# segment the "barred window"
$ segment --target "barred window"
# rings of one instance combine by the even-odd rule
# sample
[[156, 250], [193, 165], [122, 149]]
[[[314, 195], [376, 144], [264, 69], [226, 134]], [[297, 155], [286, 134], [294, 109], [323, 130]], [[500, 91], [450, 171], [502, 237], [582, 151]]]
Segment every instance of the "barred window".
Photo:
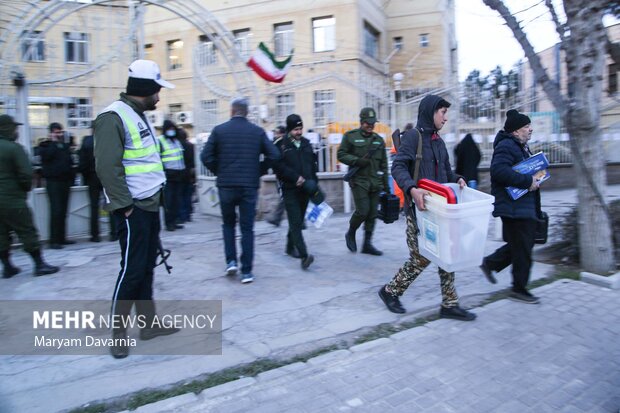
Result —
[[286, 117], [290, 114], [294, 113], [295, 109], [294, 102], [294, 94], [291, 93], [287, 94], [281, 94], [276, 96], [276, 111], [275, 120], [278, 125], [285, 125], [286, 121]]
[[325, 127], [329, 123], [335, 121], [335, 107], [336, 103], [335, 98], [335, 90], [319, 90], [314, 92], [314, 128], [320, 128]]

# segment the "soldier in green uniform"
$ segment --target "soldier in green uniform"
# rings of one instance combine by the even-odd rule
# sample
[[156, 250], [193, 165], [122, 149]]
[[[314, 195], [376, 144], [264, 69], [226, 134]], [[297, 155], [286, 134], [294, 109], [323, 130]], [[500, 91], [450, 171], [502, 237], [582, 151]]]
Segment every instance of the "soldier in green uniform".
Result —
[[9, 278], [19, 273], [20, 269], [12, 265], [9, 258], [10, 254], [10, 232], [14, 231], [23, 245], [24, 250], [31, 255], [35, 263], [34, 275], [38, 276], [56, 273], [60, 268], [47, 264], [42, 258], [37, 230], [33, 223], [31, 212], [26, 202], [27, 194], [32, 188], [32, 170], [30, 162], [24, 148], [16, 142], [17, 138], [17, 126], [22, 124], [14, 121], [10, 115], [0, 115], [0, 259], [3, 265], [3, 278]]
[[349, 131], [344, 135], [338, 151], [338, 160], [351, 168], [355, 167], [360, 168], [349, 181], [352, 191], [356, 208], [349, 222], [349, 228], [345, 236], [347, 248], [352, 252], [357, 252], [357, 247], [355, 235], [358, 228], [364, 223], [365, 237], [361, 253], [376, 255], [382, 255], [382, 252], [374, 247], [371, 242], [374, 231], [380, 192], [389, 192], [388, 177], [388, 164], [384, 141], [381, 136], [373, 132], [376, 121], [376, 113], [373, 108], [367, 107], [360, 111], [360, 128]]

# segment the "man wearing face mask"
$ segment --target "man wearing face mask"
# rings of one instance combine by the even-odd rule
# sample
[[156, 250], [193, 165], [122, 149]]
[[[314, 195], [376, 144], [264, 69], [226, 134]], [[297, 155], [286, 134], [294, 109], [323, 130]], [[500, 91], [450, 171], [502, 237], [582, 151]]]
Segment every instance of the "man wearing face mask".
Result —
[[185, 176], [185, 167], [183, 149], [182, 144], [178, 138], [178, 130], [174, 123], [169, 120], [165, 120], [163, 124], [163, 135], [159, 137], [159, 148], [166, 176], [166, 185], [164, 189], [165, 226], [167, 231], [173, 231], [184, 227], [177, 222], [182, 193], [182, 183]]
[[18, 139], [17, 126], [22, 124], [15, 122], [11, 116], [3, 114], [0, 118], [0, 259], [3, 265], [3, 273], [2, 278], [10, 278], [19, 273], [20, 269], [12, 265], [10, 261], [10, 239], [9, 235], [11, 231], [15, 232], [23, 245], [24, 250], [31, 255], [35, 263], [34, 276], [52, 274], [59, 271], [58, 267], [48, 265], [42, 258], [37, 230], [33, 223], [32, 214], [26, 202], [27, 194], [31, 189], [33, 172], [27, 155], [23, 147], [14, 141]]
[[[114, 214], [121, 251], [121, 267], [113, 294], [111, 313], [115, 319], [127, 319], [135, 303], [136, 314], [145, 320], [146, 326], [140, 330], [140, 340], [146, 340], [180, 331], [175, 328], [162, 327], [155, 323], [155, 309], [152, 286], [160, 233], [159, 210], [163, 187], [166, 179], [154, 129], [145, 116], [144, 111], [156, 109], [161, 87], [174, 88], [172, 84], [161, 78], [159, 67], [155, 62], [147, 60], [136, 60], [129, 67], [126, 93], [121, 93], [120, 99], [107, 107], [99, 114], [94, 124], [96, 171], [104, 188], [105, 208]], [[129, 353], [129, 343], [125, 326], [119, 323], [113, 330], [112, 337], [115, 344], [110, 348], [113, 358], [125, 358]]]

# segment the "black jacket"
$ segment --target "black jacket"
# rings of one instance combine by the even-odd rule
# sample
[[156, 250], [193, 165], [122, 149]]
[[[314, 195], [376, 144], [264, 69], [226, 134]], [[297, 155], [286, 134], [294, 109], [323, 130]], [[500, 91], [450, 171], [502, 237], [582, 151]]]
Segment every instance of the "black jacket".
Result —
[[282, 185], [284, 189], [296, 189], [296, 183], [300, 176], [307, 180], [313, 180], [318, 181], [317, 177], [318, 167], [317, 158], [311, 144], [308, 139], [301, 137], [300, 148], [297, 148], [289, 136], [277, 142], [277, 146], [281, 153], [280, 169], [277, 173], [278, 179], [282, 180]]
[[[426, 178], [441, 183], [455, 183], [462, 177], [454, 173], [451, 168], [447, 149], [444, 142], [437, 133], [433, 120], [435, 109], [442, 97], [434, 95], [428, 95], [422, 99], [420, 104], [416, 128], [406, 132], [403, 136], [391, 169], [392, 175], [399, 187], [403, 189], [406, 198], [405, 207], [407, 212], [411, 203], [410, 190], [418, 185], [413, 179], [415, 167], [415, 161], [419, 139], [418, 130], [422, 138], [422, 161], [420, 165], [418, 179]], [[432, 139], [432, 134], [436, 134], [436, 138]]]
[[266, 162], [278, 161], [280, 157], [279, 151], [269, 139], [263, 129], [253, 124], [243, 117], [235, 116], [228, 121], [215, 127], [201, 153], [201, 160], [206, 167], [217, 176], [217, 187], [233, 187], [258, 188], [260, 184], [260, 177], [264, 168], [260, 161], [260, 154], [264, 155]]
[[455, 147], [454, 151], [456, 159], [456, 167], [455, 172], [458, 174], [463, 175], [466, 181], [474, 180], [478, 181], [478, 168], [481, 158], [481, 153], [477, 145], [474, 141], [471, 134], [467, 134], [461, 142]]
[[61, 142], [43, 141], [38, 148], [38, 154], [40, 155], [42, 167], [42, 176], [48, 180], [61, 181], [73, 181], [74, 175], [70, 145], [67, 143]]
[[531, 175], [520, 174], [512, 169], [513, 166], [530, 156], [529, 152], [524, 144], [520, 142], [513, 136], [501, 130], [497, 134], [493, 145], [494, 149], [490, 170], [492, 189], [492, 194], [495, 198], [493, 215], [497, 217], [505, 217], [517, 219], [537, 219], [536, 206], [536, 199], [539, 191], [529, 192], [517, 200], [512, 200], [505, 188], [509, 186], [526, 189], [531, 186], [533, 179]]

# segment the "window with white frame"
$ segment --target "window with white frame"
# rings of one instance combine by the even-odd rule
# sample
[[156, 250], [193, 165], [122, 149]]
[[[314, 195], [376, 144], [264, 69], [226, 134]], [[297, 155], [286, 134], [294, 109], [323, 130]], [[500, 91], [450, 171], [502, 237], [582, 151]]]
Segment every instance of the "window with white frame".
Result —
[[217, 125], [218, 121], [218, 103], [216, 99], [212, 99], [210, 100], [201, 100], [201, 109], [205, 127], [206, 127], [206, 130], [210, 131]]
[[32, 31], [28, 32], [24, 32], [22, 40], [22, 60], [28, 62], [40, 62], [45, 61], [45, 42], [43, 37], [40, 31]]
[[73, 103], [68, 104], [67, 109], [67, 128], [90, 128], [92, 120], [92, 104], [90, 98], [75, 98]]
[[65, 62], [70, 63], [88, 63], [88, 48], [89, 38], [87, 33], [73, 32], [64, 32], [65, 50]]
[[289, 93], [287, 94], [280, 94], [276, 96], [276, 109], [275, 120], [278, 125], [285, 125], [287, 116], [295, 112], [294, 99], [294, 93]]
[[373, 27], [369, 23], [365, 22], [364, 27], [364, 53], [368, 56], [378, 59], [379, 47], [379, 32]]
[[393, 49], [402, 50], [404, 44], [402, 35], [397, 37], [393, 37]]
[[329, 123], [335, 121], [335, 109], [336, 103], [334, 90], [318, 90], [314, 92], [314, 126], [317, 128], [325, 127]]
[[419, 37], [419, 41], [420, 47], [425, 48], [429, 46], [429, 34], [425, 33], [426, 34], [420, 34]]
[[167, 52], [168, 66], [168, 70], [175, 70], [182, 69], [183, 55], [183, 50], [184, 42], [179, 39], [167, 41]]
[[275, 54], [277, 57], [290, 56], [291, 51], [294, 47], [293, 39], [294, 31], [292, 22], [274, 24], [274, 42]]
[[251, 34], [250, 29], [243, 29], [234, 31], [233, 32], [235, 40], [235, 46], [239, 53], [243, 57], [248, 57], [251, 52], [251, 46], [250, 42], [251, 38]]
[[318, 52], [331, 51], [335, 50], [335, 18], [332, 16], [326, 17], [316, 18], [312, 20], [313, 32], [313, 42], [314, 52]]
[[200, 66], [217, 65], [217, 58], [216, 49], [214, 43], [208, 36], [204, 35], [200, 35], [199, 39], [198, 60]]
[[28, 118], [30, 127], [39, 128], [47, 128], [50, 123], [49, 117], [50, 111], [50, 105], [46, 104], [28, 104]]

